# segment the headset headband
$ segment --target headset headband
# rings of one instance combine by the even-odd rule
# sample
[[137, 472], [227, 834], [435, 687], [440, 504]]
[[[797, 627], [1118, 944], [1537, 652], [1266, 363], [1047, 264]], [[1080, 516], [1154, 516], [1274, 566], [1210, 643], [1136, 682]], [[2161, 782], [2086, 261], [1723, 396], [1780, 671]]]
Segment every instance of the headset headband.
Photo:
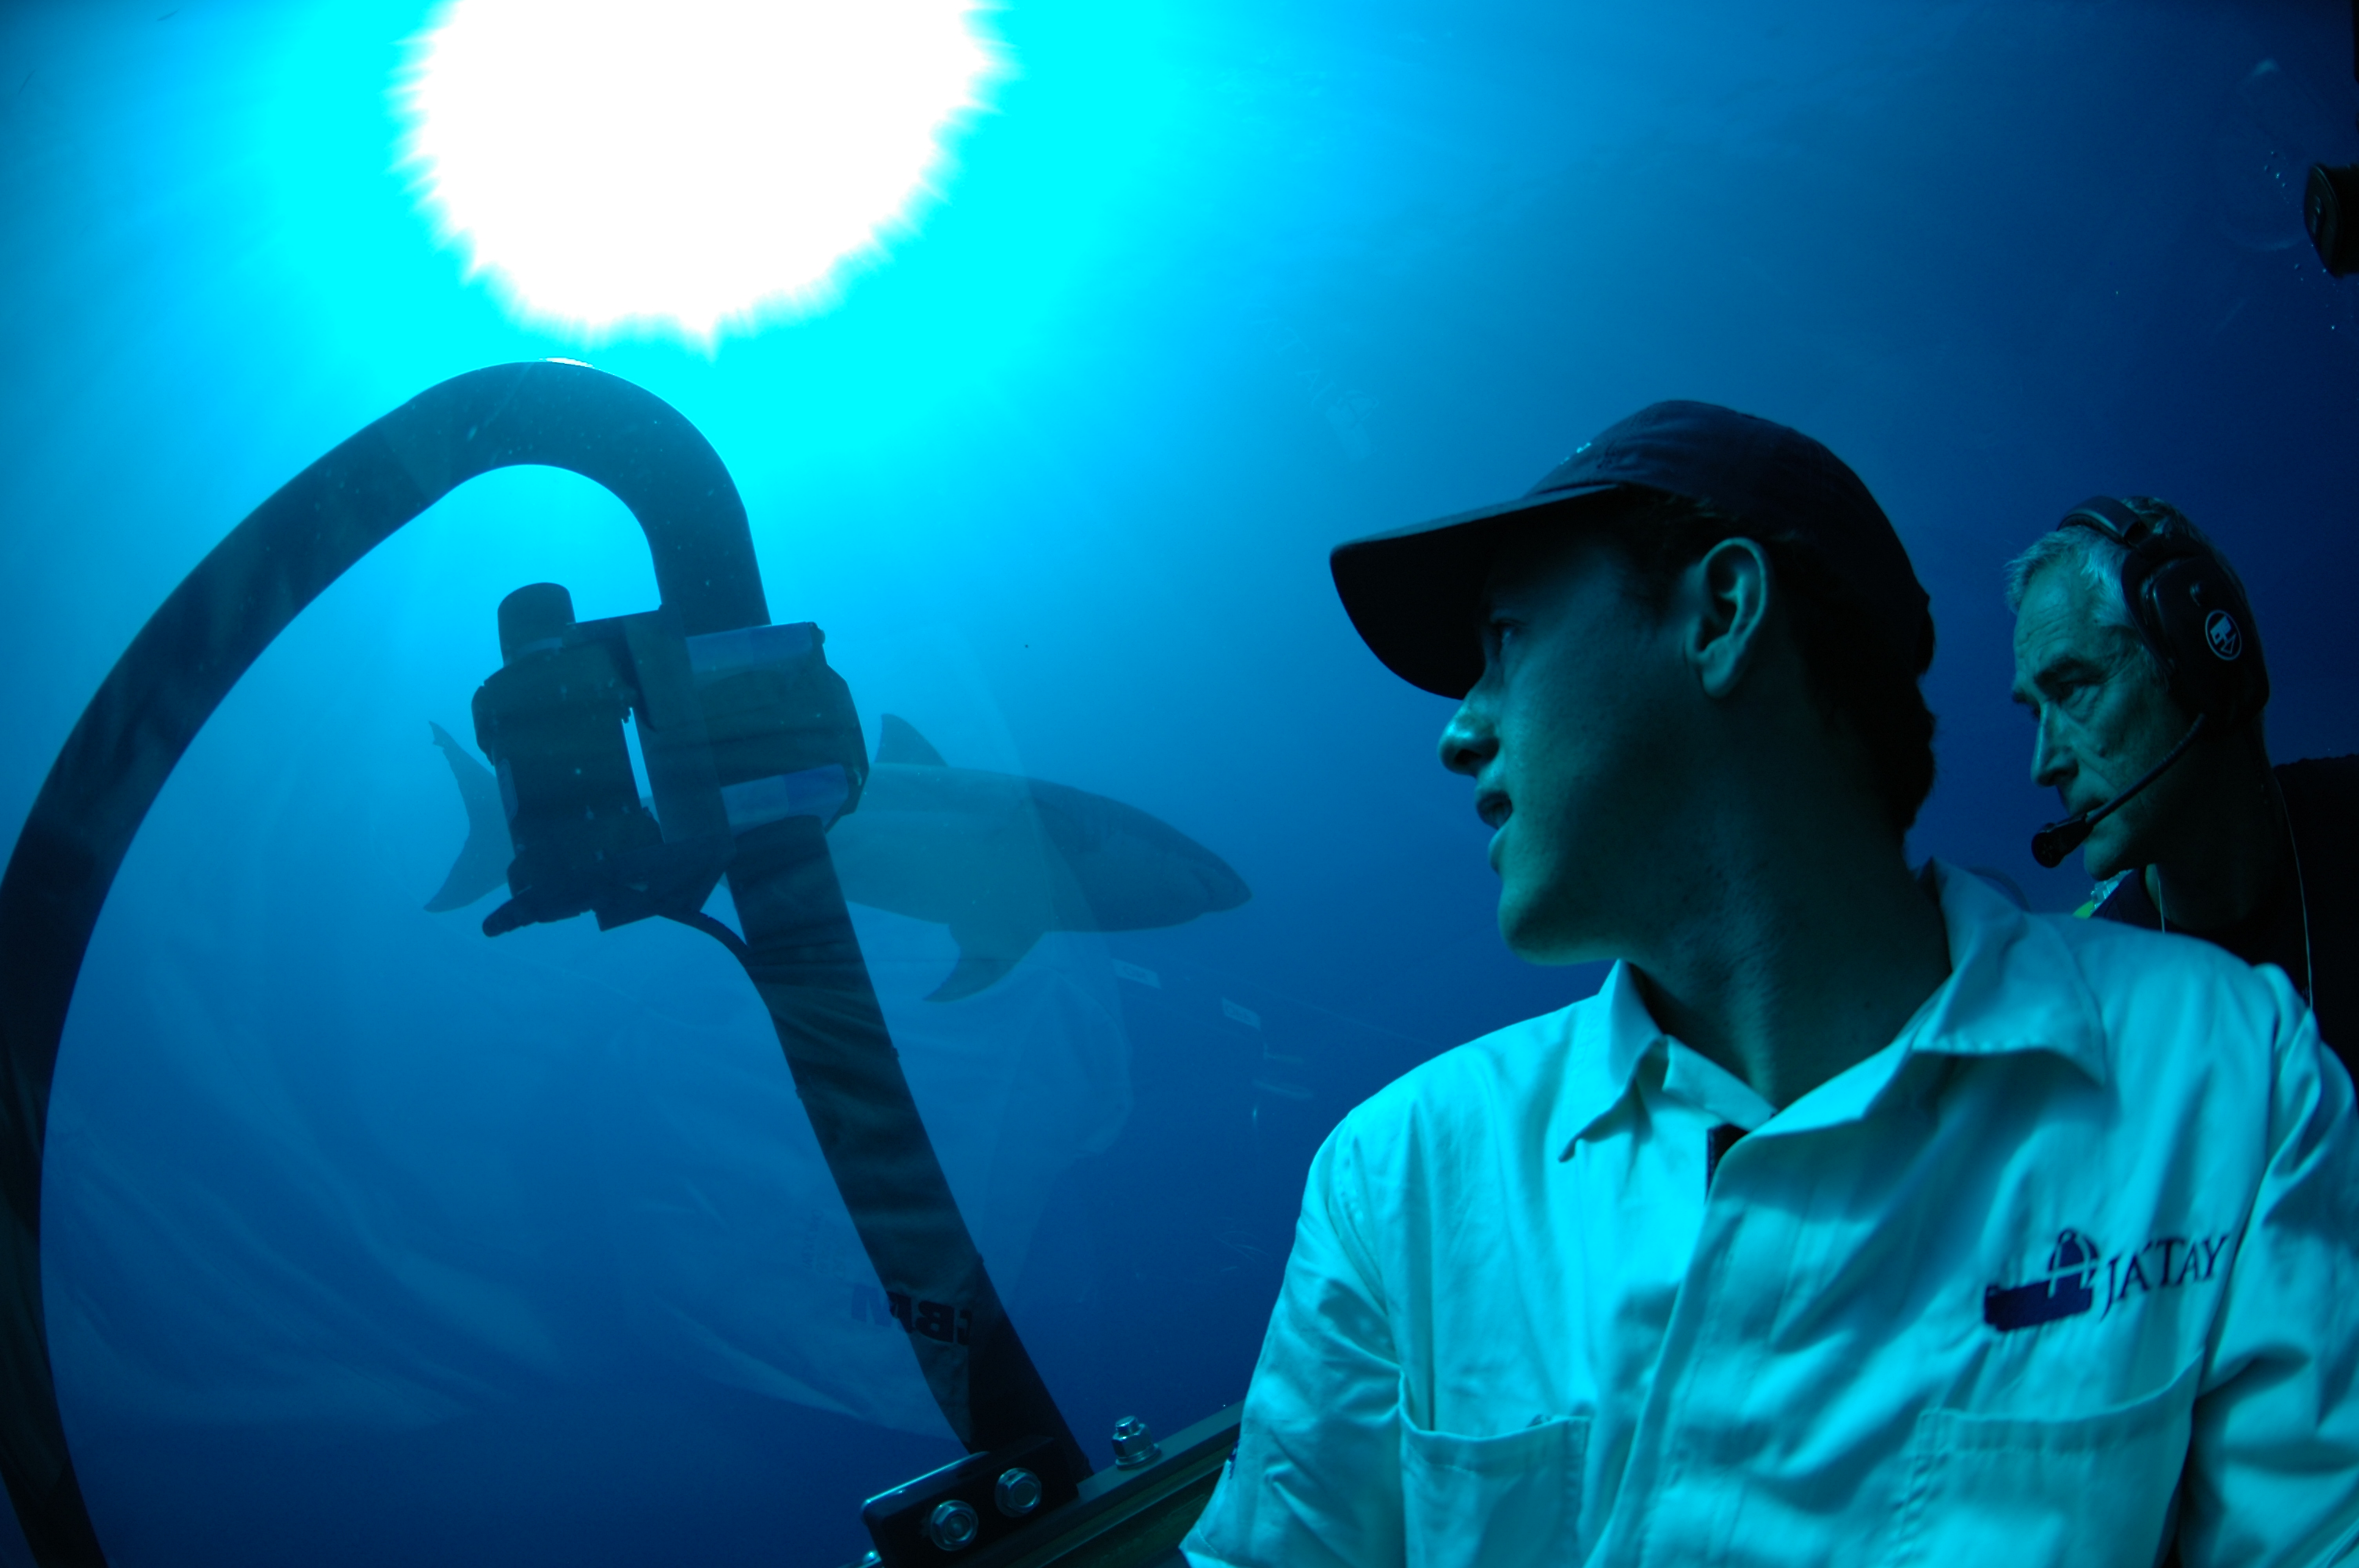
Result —
[[2082, 526], [2098, 533], [2128, 550], [2138, 551], [2159, 535], [2152, 524], [2125, 503], [2114, 498], [2102, 495], [2091, 497], [2064, 515], [2057, 527]]

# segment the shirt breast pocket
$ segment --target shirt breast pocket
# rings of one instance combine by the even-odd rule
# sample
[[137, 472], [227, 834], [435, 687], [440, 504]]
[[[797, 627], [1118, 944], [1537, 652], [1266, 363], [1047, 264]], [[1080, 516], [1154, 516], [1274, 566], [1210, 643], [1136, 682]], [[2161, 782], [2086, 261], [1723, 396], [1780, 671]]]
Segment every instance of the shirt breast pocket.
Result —
[[1572, 1560], [1590, 1422], [1586, 1418], [1556, 1418], [1516, 1432], [1481, 1438], [1425, 1430], [1404, 1419], [1402, 1446], [1404, 1519], [1408, 1568], [1516, 1568]]
[[2163, 1532], [2187, 1454], [2199, 1367], [2190, 1367], [2167, 1389], [2139, 1400], [2077, 1419], [2001, 1418], [1943, 1409], [1919, 1415], [1911, 1445], [1908, 1492], [1897, 1519], [1892, 1564], [2002, 1562], [2015, 1568], [2069, 1563], [2074, 1568], [2151, 1568], [2161, 1554]]

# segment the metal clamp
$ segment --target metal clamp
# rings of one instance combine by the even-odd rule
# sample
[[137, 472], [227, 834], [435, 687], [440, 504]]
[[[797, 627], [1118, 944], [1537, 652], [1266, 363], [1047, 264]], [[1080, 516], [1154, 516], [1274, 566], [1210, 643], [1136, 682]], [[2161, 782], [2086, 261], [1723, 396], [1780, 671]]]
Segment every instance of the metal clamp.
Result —
[[975, 1552], [995, 1556], [998, 1545], [1077, 1497], [1080, 1479], [1060, 1465], [1058, 1442], [1045, 1438], [993, 1453], [973, 1454], [868, 1500], [862, 1512], [881, 1568], [920, 1568], [940, 1563], [944, 1554]]

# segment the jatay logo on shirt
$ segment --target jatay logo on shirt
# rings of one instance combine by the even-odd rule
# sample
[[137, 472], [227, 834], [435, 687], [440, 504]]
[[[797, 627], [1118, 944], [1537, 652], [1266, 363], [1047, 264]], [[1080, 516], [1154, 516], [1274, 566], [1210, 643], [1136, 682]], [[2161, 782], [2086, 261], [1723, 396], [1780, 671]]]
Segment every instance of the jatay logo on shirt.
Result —
[[2193, 1237], [2171, 1236], [2154, 1238], [2136, 1249], [2104, 1256], [2094, 1241], [2068, 1228], [2060, 1233], [2048, 1258], [2047, 1277], [2017, 1286], [1986, 1285], [1984, 1299], [1984, 1322], [1999, 1332], [2011, 1332], [2087, 1313], [2099, 1305], [2102, 1282], [2102, 1319], [2137, 1294], [2211, 1281], [2232, 1255], [2234, 1232]]

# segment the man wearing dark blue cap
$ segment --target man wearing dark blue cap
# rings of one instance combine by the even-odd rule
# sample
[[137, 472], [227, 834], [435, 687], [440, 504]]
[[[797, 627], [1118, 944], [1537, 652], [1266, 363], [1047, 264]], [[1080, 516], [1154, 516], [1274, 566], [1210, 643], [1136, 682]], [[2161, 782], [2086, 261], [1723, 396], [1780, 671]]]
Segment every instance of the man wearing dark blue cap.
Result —
[[1440, 738], [1443, 764], [1473, 779], [1510, 947], [1537, 963], [1615, 960], [1597, 996], [1444, 1054], [1352, 1112], [1320, 1152], [1232, 1465], [1185, 1548], [1202, 1565], [1901, 1561], [2150, 1564], [2175, 1540], [2186, 1563], [2331, 1563], [2359, 1543], [2359, 1130], [2299, 996], [2212, 948], [2123, 927], [2030, 916], [1939, 862], [1911, 873], [1902, 840], [1931, 781], [1930, 721], [1916, 687], [1933, 649], [1927, 599], [1891, 526], [1855, 474], [1796, 431], [1704, 404], [1652, 406], [1586, 444], [1522, 500], [1340, 547], [1333, 574], [1355, 627], [1392, 671], [1461, 704]]

